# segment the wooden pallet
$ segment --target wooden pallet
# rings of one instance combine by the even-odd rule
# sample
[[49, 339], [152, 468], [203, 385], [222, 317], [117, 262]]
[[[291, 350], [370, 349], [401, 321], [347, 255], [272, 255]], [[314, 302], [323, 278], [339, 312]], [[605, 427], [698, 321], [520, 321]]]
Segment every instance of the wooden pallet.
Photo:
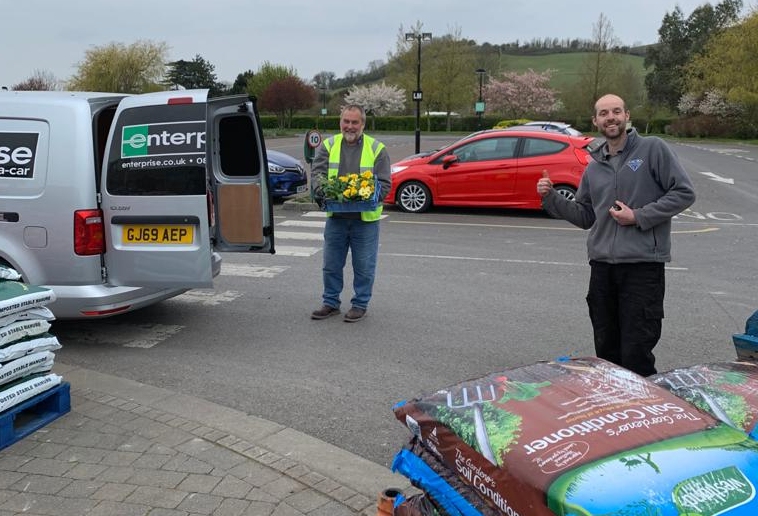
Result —
[[70, 411], [71, 406], [70, 399], [70, 385], [67, 381], [62, 383], [0, 413], [0, 450], [7, 447]]

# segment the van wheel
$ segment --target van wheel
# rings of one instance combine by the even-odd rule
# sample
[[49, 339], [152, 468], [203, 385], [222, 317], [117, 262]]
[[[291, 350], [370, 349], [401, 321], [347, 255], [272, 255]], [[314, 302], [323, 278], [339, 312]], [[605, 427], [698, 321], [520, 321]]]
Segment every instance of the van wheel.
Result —
[[411, 181], [400, 186], [396, 194], [396, 202], [402, 211], [413, 213], [420, 213], [428, 210], [432, 203], [431, 194], [429, 190], [423, 183], [415, 181]]

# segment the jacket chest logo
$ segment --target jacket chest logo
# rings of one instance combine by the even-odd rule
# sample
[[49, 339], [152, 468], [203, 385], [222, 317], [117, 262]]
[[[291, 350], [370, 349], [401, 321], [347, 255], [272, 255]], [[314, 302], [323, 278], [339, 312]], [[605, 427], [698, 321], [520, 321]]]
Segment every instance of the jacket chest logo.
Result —
[[637, 158], [627, 162], [627, 166], [636, 172], [640, 167], [643, 163], [643, 159]]

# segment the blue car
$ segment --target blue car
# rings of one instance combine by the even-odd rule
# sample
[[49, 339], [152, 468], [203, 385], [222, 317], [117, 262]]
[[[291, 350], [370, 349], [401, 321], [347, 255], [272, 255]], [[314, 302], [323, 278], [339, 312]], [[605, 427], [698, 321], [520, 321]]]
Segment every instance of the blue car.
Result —
[[266, 149], [268, 161], [269, 173], [269, 181], [272, 197], [277, 198], [287, 197], [308, 191], [307, 177], [305, 169], [301, 161], [285, 153], [274, 150]]

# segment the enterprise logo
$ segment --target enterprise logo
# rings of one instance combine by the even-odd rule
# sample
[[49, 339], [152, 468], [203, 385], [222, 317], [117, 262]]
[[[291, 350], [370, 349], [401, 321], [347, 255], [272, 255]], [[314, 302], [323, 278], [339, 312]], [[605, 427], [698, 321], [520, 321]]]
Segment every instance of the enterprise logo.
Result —
[[152, 156], [199, 154], [205, 154], [205, 121], [191, 121], [183, 122], [162, 123], [124, 126], [122, 130], [121, 157], [126, 158]]

